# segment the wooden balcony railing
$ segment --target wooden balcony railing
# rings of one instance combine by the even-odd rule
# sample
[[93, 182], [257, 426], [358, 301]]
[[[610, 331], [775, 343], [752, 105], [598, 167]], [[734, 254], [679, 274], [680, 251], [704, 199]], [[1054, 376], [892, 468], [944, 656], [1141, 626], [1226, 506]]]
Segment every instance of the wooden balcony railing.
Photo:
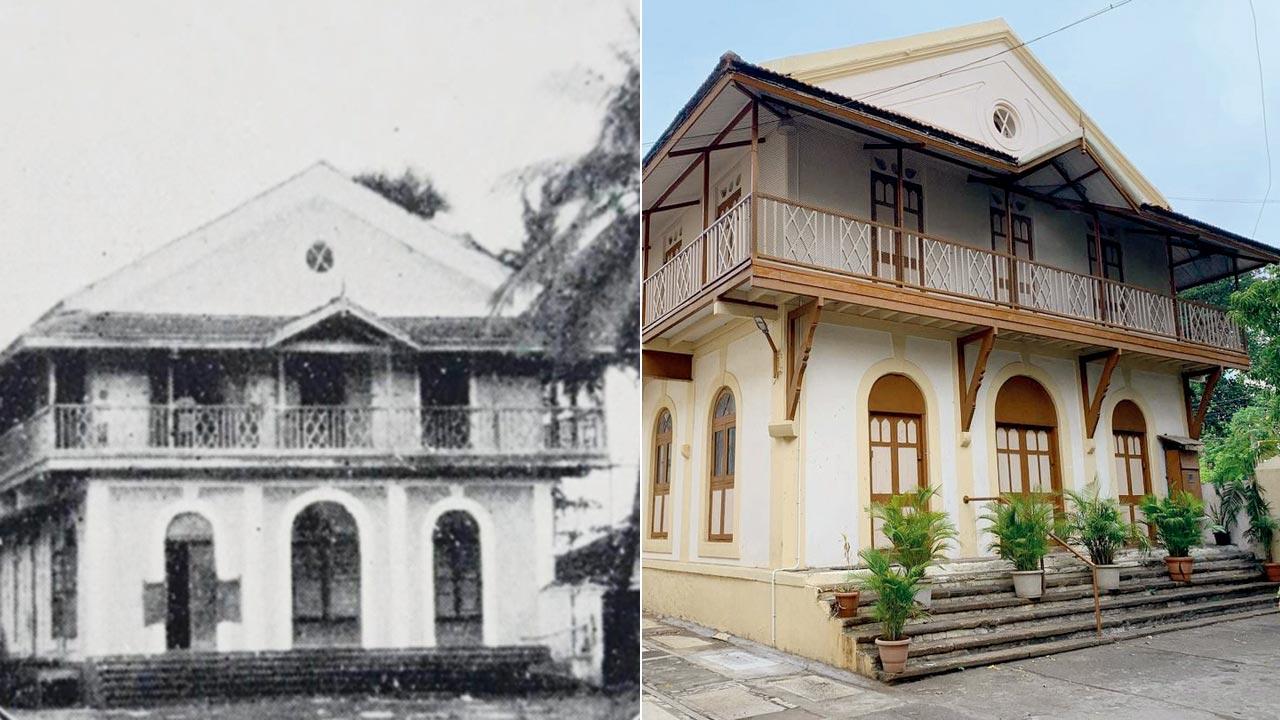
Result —
[[[759, 193], [755, 256], [892, 284], [915, 291], [954, 296], [1157, 335], [1239, 352], [1244, 350], [1243, 336], [1224, 310], [1167, 296], [1148, 289], [1062, 269], [1025, 259], [871, 221], [836, 211]], [[699, 238], [645, 281], [645, 327], [658, 322], [752, 256], [749, 195], [704, 232]]]
[[62, 404], [44, 408], [0, 436], [0, 466], [8, 471], [44, 457], [107, 454], [118, 451], [189, 454], [233, 453], [380, 452], [399, 454], [479, 454], [600, 453], [606, 450], [603, 412], [600, 408], [524, 407], [520, 408], [309, 406], [283, 408], [239, 405], [133, 406]]

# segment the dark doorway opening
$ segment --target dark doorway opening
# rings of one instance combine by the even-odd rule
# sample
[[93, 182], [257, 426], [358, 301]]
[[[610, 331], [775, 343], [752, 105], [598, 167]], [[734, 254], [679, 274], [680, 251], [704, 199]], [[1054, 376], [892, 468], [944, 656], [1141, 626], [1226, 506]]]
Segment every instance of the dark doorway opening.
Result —
[[358, 646], [361, 642], [360, 617], [360, 551], [358, 530], [353, 517], [339, 503], [320, 502], [308, 506], [294, 519], [292, 539], [292, 569], [294, 642], [296, 646], [326, 647], [331, 646]]
[[166, 614], [166, 647], [170, 650], [216, 650], [217, 602], [217, 580], [215, 564], [212, 527], [206, 519], [195, 513], [183, 513], [172, 521], [166, 534], [165, 549], [167, 609]]
[[436, 644], [441, 646], [483, 645], [483, 618], [481, 564], [481, 551], [478, 526], [470, 514], [462, 511], [451, 511], [443, 514], [437, 522], [433, 534], [434, 559]]

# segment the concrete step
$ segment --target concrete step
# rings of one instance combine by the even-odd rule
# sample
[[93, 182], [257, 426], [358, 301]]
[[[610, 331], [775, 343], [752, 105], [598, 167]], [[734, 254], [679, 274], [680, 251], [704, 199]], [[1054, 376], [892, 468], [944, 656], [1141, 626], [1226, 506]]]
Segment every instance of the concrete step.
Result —
[[[1012, 591], [934, 599], [929, 613], [934, 617], [958, 613], [1044, 605], [1057, 601], [1091, 599], [1093, 594], [1091, 580], [1087, 582], [1056, 587], [1047, 583], [1045, 594], [1038, 601], [1016, 597]], [[1263, 576], [1258, 570], [1221, 570], [1194, 574], [1190, 584], [1171, 581], [1166, 575], [1153, 577], [1131, 577], [1123, 575], [1120, 587], [1116, 590], [1103, 592], [1103, 599], [1133, 593], [1155, 592], [1172, 589], [1216, 584], [1249, 582], [1260, 580]], [[852, 618], [842, 619], [846, 628], [874, 622], [869, 609]]]
[[[933, 615], [925, 618], [909, 621], [905, 632], [911, 637], [927, 640], [942, 634], [969, 631], [991, 632], [998, 628], [1002, 631], [1056, 618], [1064, 620], [1074, 615], [1092, 617], [1094, 609], [1092, 595], [1085, 599], [1057, 600], [1050, 599], [1017, 607], [997, 610], [982, 609]], [[1179, 587], [1151, 592], [1134, 592], [1103, 597], [1100, 602], [1104, 616], [1107, 612], [1126, 608], [1176, 603], [1193, 603], [1209, 599], [1263, 593], [1274, 593], [1278, 585], [1259, 580], [1245, 582], [1232, 582], [1183, 585]], [[865, 622], [847, 629], [845, 633], [858, 643], [871, 643], [881, 630], [874, 622]]]
[[[971, 654], [975, 649], [992, 650], [1000, 648], [1097, 633], [1093, 612], [1014, 627], [1003, 627], [996, 631], [920, 640], [912, 643], [912, 655], [921, 657], [931, 655], [946, 656]], [[1158, 622], [1175, 621], [1203, 614], [1212, 614], [1223, 610], [1256, 607], [1261, 608], [1274, 603], [1273, 595], [1268, 589], [1260, 592], [1234, 594], [1229, 597], [1191, 604], [1177, 603], [1152, 606], [1147, 605], [1101, 613], [1104, 632], [1110, 629], [1143, 626]]]
[[958, 656], [925, 658], [919, 661], [908, 660], [908, 665], [903, 673], [892, 675], [877, 671], [876, 676], [885, 682], [899, 682], [965, 668], [1002, 663], [1075, 650], [1155, 634], [1193, 628], [1277, 612], [1273, 604], [1262, 608], [1241, 610], [1239, 605], [1227, 603], [1216, 607], [1222, 611], [1212, 614], [1208, 613], [1186, 620], [1125, 629], [1105, 634], [1101, 639], [1091, 635], [1037, 643], [1028, 643], [1016, 646]]

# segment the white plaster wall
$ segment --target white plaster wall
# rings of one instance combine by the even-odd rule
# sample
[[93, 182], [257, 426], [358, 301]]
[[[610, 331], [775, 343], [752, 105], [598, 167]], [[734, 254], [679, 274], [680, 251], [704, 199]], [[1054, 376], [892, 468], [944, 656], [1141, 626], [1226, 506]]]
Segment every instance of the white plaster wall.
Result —
[[[91, 481], [108, 499], [89, 508], [110, 517], [91, 549], [81, 548], [82, 575], [94, 584], [81, 585], [80, 629], [95, 636], [86, 652], [96, 655], [164, 652], [164, 623], [143, 626], [143, 583], [163, 581], [163, 531], [178, 512], [195, 511], [207, 516], [214, 527], [215, 560], [219, 580], [241, 580], [241, 622], [219, 622], [217, 633], [219, 650], [288, 649], [292, 644], [292, 597], [289, 580], [291, 519], [284, 516], [305, 495], [321, 502], [339, 496], [353, 507], [361, 528], [363, 645], [367, 647], [408, 647], [429, 645], [435, 621], [421, 581], [431, 573], [426, 550], [431, 530], [423, 525], [434, 507], [457, 496], [477, 505], [485, 515], [479, 524], [495, 529], [493, 545], [481, 550], [496, 564], [485, 575], [494, 599], [485, 621], [496, 645], [536, 642], [529, 629], [541, 626], [537, 602], [530, 602], [552, 579], [553, 567], [540, 554], [550, 549], [551, 504], [535, 502], [535, 494], [546, 482], [516, 481], [415, 482], [406, 486], [386, 481], [270, 481], [263, 483], [179, 479], [138, 481], [121, 478]], [[248, 510], [247, 494], [260, 494], [260, 515]], [[391, 485], [403, 489], [403, 500], [396, 500]], [[89, 605], [105, 609], [102, 614], [88, 610]]]
[[859, 499], [858, 486], [860, 448], [855, 447], [854, 430], [860, 413], [857, 404], [859, 384], [873, 364], [893, 356], [892, 336], [888, 332], [828, 324], [822, 324], [816, 332], [806, 376], [803, 398], [802, 478], [805, 538], [804, 559], [808, 566], [830, 566], [843, 564], [841, 533], [846, 533], [856, 550], [862, 526], [868, 520]]

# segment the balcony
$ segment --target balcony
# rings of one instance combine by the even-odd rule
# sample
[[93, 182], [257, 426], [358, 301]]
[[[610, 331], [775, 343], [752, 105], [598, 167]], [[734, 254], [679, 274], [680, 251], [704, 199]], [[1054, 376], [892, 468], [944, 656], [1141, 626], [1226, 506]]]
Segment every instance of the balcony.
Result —
[[6, 476], [40, 461], [124, 457], [230, 458], [241, 457], [283, 458], [366, 455], [371, 456], [420, 457], [425, 456], [494, 458], [539, 456], [549, 458], [602, 457], [607, 450], [602, 408], [545, 407], [514, 407], [510, 408], [315, 406], [287, 407], [190, 405], [184, 406], [151, 405], [131, 406], [60, 404], [44, 408], [0, 436], [0, 476]]
[[751, 195], [744, 198], [644, 281], [644, 326], [647, 336], [665, 321], [679, 316], [700, 297], [721, 293], [739, 272], [756, 264], [770, 264], [835, 274], [937, 298], [954, 299], [1129, 332], [1241, 354], [1245, 351], [1243, 335], [1224, 310], [1164, 295], [1145, 288], [1086, 275], [917, 232], [908, 231], [831, 210], [761, 193], [757, 195], [759, 216], [753, 231]]

